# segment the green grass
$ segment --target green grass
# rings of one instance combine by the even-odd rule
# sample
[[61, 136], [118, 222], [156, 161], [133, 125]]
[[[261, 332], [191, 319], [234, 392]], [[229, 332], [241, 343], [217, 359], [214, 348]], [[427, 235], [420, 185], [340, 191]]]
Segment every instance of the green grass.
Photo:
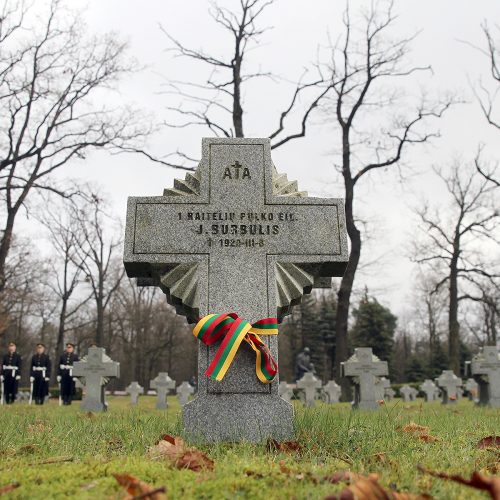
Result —
[[[150, 461], [144, 453], [164, 433], [180, 434], [179, 407], [175, 398], [169, 398], [169, 411], [154, 410], [154, 397], [142, 397], [138, 408], [129, 408], [127, 398], [116, 397], [109, 400], [110, 408], [107, 413], [90, 416], [79, 411], [79, 402], [69, 407], [58, 407], [55, 400], [42, 407], [19, 404], [0, 408], [0, 487], [16, 481], [21, 485], [9, 494], [9, 498], [35, 499], [42, 498], [121, 498], [123, 494], [111, 473], [129, 473], [157, 487], [166, 486], [168, 498], [214, 498], [221, 499], [246, 498], [267, 500], [286, 498], [308, 499], [319, 498], [340, 491], [345, 485], [331, 485], [323, 479], [338, 470], [351, 470], [362, 474], [377, 473], [381, 484], [401, 491], [427, 493], [439, 499], [471, 499], [488, 497], [471, 489], [422, 475], [415, 467], [418, 463], [430, 469], [469, 476], [473, 470], [491, 471], [498, 467], [499, 453], [491, 450], [477, 449], [476, 444], [482, 437], [500, 433], [500, 410], [474, 408], [469, 401], [461, 401], [455, 406], [445, 407], [436, 402], [431, 404], [391, 402], [376, 412], [352, 412], [347, 404], [329, 406], [321, 404], [309, 411], [296, 406], [296, 440], [304, 447], [300, 453], [288, 454], [268, 452], [265, 445], [239, 444], [208, 445], [199, 447], [215, 461], [215, 471], [199, 473], [171, 468], [167, 462]], [[435, 443], [427, 443], [397, 429], [411, 421], [430, 427], [430, 433], [441, 440]]]

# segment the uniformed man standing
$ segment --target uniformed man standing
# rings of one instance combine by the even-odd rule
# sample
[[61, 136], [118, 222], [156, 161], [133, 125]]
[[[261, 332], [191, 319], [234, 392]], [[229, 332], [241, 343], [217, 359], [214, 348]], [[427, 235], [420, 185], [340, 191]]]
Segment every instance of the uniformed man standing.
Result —
[[16, 352], [17, 348], [16, 344], [14, 342], [10, 342], [8, 346], [8, 353], [3, 356], [1, 369], [0, 372], [0, 378], [3, 385], [2, 390], [3, 397], [6, 404], [12, 404], [16, 398], [18, 390], [18, 385], [21, 375], [22, 360], [20, 355]]
[[74, 344], [70, 343], [66, 343], [66, 351], [60, 356], [57, 380], [60, 386], [61, 397], [64, 405], [70, 405], [75, 392], [75, 383], [72, 376], [73, 364], [79, 360], [78, 355], [74, 353]]
[[33, 389], [32, 396], [35, 401], [35, 404], [42, 405], [48, 393], [51, 365], [50, 358], [45, 352], [45, 345], [40, 343], [36, 347], [36, 354], [33, 355], [31, 363], [30, 382], [33, 382]]

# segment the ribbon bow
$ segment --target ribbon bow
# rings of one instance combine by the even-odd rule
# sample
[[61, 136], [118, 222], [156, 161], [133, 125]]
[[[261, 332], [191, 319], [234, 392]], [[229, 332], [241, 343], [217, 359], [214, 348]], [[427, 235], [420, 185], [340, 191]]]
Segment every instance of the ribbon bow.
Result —
[[210, 314], [200, 319], [193, 330], [193, 335], [207, 346], [214, 344], [217, 340], [224, 336], [215, 356], [206, 372], [206, 376], [218, 381], [222, 380], [230, 366], [243, 339], [256, 352], [256, 374], [261, 383], [271, 383], [277, 374], [278, 366], [264, 342], [260, 339], [259, 335], [278, 335], [278, 322], [276, 318], [268, 318], [262, 319], [252, 324], [240, 318], [234, 312], [226, 314]]

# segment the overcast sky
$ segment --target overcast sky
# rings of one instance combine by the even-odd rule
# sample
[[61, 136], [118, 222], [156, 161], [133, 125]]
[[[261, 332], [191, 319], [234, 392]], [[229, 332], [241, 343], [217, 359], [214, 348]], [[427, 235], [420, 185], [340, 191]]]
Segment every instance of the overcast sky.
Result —
[[[362, 261], [366, 262], [380, 256], [382, 260], [358, 276], [357, 287], [367, 286], [399, 315], [410, 306], [414, 267], [408, 258], [408, 246], [415, 231], [416, 220], [411, 210], [425, 198], [432, 204], [444, 203], [444, 192], [432, 171], [432, 166], [445, 166], [456, 156], [473, 159], [479, 143], [485, 143], [485, 156], [494, 159], [499, 155], [500, 133], [488, 126], [472, 96], [470, 83], [488, 79], [488, 63], [486, 57], [463, 42], [485, 47], [480, 25], [485, 19], [492, 25], [500, 20], [500, 2], [496, 0], [396, 0], [397, 34], [409, 34], [420, 31], [408, 60], [415, 65], [432, 65], [432, 75], [417, 76], [405, 90], [416, 95], [424, 88], [432, 94], [452, 91], [468, 102], [454, 108], [438, 125], [442, 136], [425, 147], [413, 147], [405, 158], [404, 167], [405, 182], [389, 171], [365, 178], [358, 187], [356, 208], [358, 216], [368, 221], [372, 237], [362, 251]], [[158, 119], [171, 119], [165, 108], [170, 101], [161, 92], [165, 79], [199, 81], [206, 74], [198, 67], [175, 58], [166, 50], [170, 45], [158, 24], [188, 46], [223, 56], [231, 50], [227, 36], [216, 27], [208, 14], [207, 0], [150, 0], [141, 2], [129, 0], [90, 0], [86, 15], [90, 30], [99, 32], [112, 31], [129, 42], [131, 54], [145, 69], [122, 84], [118, 98], [155, 114]], [[317, 49], [341, 34], [344, 2], [329, 0], [277, 0], [260, 19], [263, 26], [274, 26], [262, 38], [260, 45], [249, 54], [249, 67], [272, 71], [283, 79], [274, 83], [268, 80], [247, 88], [244, 97], [246, 135], [252, 137], [267, 136], [275, 127], [278, 115], [293, 88], [288, 82], [297, 79], [316, 57]], [[100, 184], [109, 195], [116, 214], [124, 220], [127, 196], [161, 195], [163, 187], [171, 186], [174, 177], [184, 177], [183, 173], [155, 165], [138, 156], [94, 154], [84, 163], [77, 163], [64, 170], [64, 176], [83, 178]], [[299, 181], [299, 187], [313, 196], [342, 197], [343, 188], [333, 167], [332, 151], [338, 146], [338, 133], [329, 124], [325, 116], [316, 114], [307, 137], [273, 152], [274, 162], [278, 170]], [[166, 131], [151, 140], [151, 150], [159, 155], [180, 149], [198, 157], [202, 137], [209, 134], [201, 128]], [[353, 13], [370, 1], [349, 1]], [[239, 0], [227, 0], [222, 4], [237, 7]]]

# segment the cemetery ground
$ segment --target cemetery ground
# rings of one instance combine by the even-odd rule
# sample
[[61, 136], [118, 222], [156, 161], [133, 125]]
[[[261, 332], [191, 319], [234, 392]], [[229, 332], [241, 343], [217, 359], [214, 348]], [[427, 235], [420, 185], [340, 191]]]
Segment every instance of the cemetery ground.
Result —
[[474, 470], [487, 476], [500, 475], [500, 450], [496, 438], [485, 447], [477, 445], [484, 438], [500, 431], [500, 411], [487, 408], [474, 408], [470, 401], [462, 400], [455, 405], [445, 406], [438, 403], [389, 401], [376, 412], [351, 411], [348, 404], [327, 405], [319, 402], [315, 408], [306, 409], [296, 403], [296, 442], [288, 447], [246, 444], [193, 445], [213, 461], [215, 467], [196, 472], [188, 469], [179, 469], [167, 458], [153, 459], [147, 453], [165, 433], [176, 437], [180, 434], [179, 405], [175, 397], [169, 397], [169, 410], [155, 410], [155, 397], [140, 397], [139, 407], [129, 407], [129, 397], [109, 397], [109, 412], [101, 414], [81, 413], [78, 401], [69, 407], [58, 407], [55, 400], [41, 407], [18, 404], [2, 408], [0, 414], [0, 488], [7, 488], [9, 498], [125, 498], [126, 493], [112, 474], [130, 474], [156, 488], [165, 487], [166, 498], [250, 498], [255, 499], [292, 498], [322, 498], [340, 493], [346, 486], [337, 473], [345, 470], [364, 475], [378, 474], [378, 481], [386, 490], [430, 495], [434, 498], [488, 498], [487, 494], [452, 482], [432, 477], [418, 470], [418, 464], [427, 469], [470, 477]]

